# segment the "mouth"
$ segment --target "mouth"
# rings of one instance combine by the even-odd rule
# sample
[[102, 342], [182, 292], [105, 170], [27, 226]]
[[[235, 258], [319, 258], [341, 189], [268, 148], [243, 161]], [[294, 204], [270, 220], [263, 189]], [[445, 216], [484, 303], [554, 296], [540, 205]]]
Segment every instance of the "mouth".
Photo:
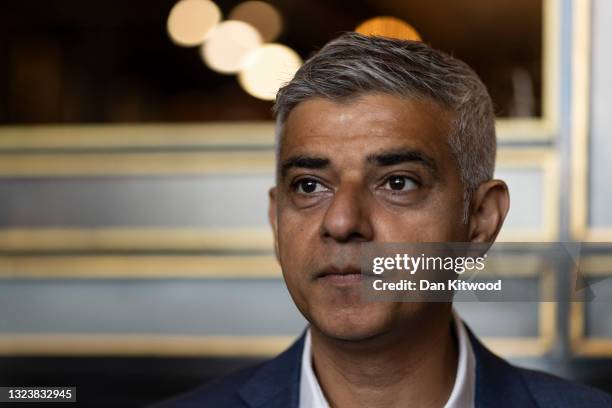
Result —
[[360, 283], [362, 280], [363, 276], [359, 268], [354, 267], [338, 268], [334, 267], [330, 267], [325, 269], [319, 273], [315, 276], [315, 280], [316, 280], [330, 284], [339, 285], [350, 285]]

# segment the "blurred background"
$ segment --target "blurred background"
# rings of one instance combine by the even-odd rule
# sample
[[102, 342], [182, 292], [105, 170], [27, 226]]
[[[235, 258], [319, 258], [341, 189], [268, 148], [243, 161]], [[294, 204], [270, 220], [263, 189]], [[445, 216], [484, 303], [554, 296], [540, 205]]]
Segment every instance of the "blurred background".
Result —
[[[539, 117], [542, 111], [542, 2], [529, 0], [488, 2], [483, 0], [451, 1], [435, 4], [425, 2], [388, 0], [349, 2], [300, 1], [252, 2], [233, 0], [210, 2], [164, 0], [130, 2], [129, 6], [116, 0], [88, 4], [73, 0], [63, 0], [43, 3], [27, 0], [5, 4], [2, 15], [2, 101], [0, 120], [4, 124], [241, 121], [270, 120], [270, 103], [249, 95], [253, 86], [248, 80], [239, 84], [235, 74], [240, 54], [259, 43], [281, 43], [303, 59], [343, 31], [353, 30], [372, 17], [396, 17], [415, 27], [427, 43], [462, 58], [478, 71], [494, 97], [499, 115], [505, 117]], [[271, 69], [283, 54], [261, 62]], [[220, 22], [221, 30], [213, 30]]]
[[[611, 34], [612, 4], [606, 0], [450, 0], [431, 2], [398, 0], [324, 1], [169, 0], [82, 2], [70, 0], [47, 2], [24, 0], [3, 4], [0, 19], [0, 385], [77, 385], [77, 398], [84, 406], [141, 406], [188, 389], [224, 373], [278, 354], [305, 328], [305, 322], [289, 298], [275, 260], [267, 218], [267, 190], [274, 183], [272, 100], [279, 85], [290, 78], [304, 59], [342, 32], [351, 30], [421, 40], [466, 61], [478, 72], [490, 91], [495, 104], [499, 144], [497, 176], [508, 182], [513, 203], [500, 240], [520, 242], [599, 242], [597, 251], [586, 253], [583, 274], [611, 294], [612, 243], [612, 163], [612, 122], [607, 108], [612, 94], [612, 52], [606, 43]], [[489, 347], [510, 360], [612, 391], [612, 315], [606, 302], [571, 302], [569, 267], [552, 271], [558, 302], [526, 303], [458, 303], [460, 314]], [[542, 285], [538, 270], [524, 284]]]

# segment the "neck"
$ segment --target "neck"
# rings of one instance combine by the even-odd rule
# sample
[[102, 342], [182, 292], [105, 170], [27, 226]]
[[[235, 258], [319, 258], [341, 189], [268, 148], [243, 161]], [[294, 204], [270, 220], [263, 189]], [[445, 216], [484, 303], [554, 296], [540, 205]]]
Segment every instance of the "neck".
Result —
[[348, 341], [331, 338], [311, 325], [313, 367], [322, 389], [331, 406], [338, 407], [389, 407], [402, 406], [443, 407], [451, 393], [455, 380], [458, 356], [457, 347], [451, 324], [451, 305], [438, 304], [429, 306], [423, 317], [401, 324], [399, 328], [379, 336], [361, 341]]

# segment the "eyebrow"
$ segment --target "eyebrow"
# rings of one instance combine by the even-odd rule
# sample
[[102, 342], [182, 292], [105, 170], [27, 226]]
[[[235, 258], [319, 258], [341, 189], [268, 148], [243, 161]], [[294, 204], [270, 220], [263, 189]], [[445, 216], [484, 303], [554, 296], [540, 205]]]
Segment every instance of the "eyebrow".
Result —
[[326, 158], [322, 157], [309, 156], [301, 155], [291, 157], [283, 162], [280, 168], [282, 177], [285, 177], [289, 169], [294, 168], [319, 169], [327, 168], [330, 164], [330, 160]]
[[369, 155], [366, 159], [368, 163], [378, 166], [391, 166], [408, 162], [416, 162], [422, 164], [430, 169], [434, 174], [439, 171], [434, 159], [421, 151], [418, 150], [402, 149], [400, 150], [393, 150], [375, 154]]
[[[402, 149], [400, 150], [393, 150], [370, 155], [366, 157], [366, 162], [380, 167], [395, 165], [410, 162], [416, 162], [421, 164], [428, 168], [436, 175], [439, 170], [434, 160], [426, 154], [418, 150]], [[281, 177], [285, 177], [288, 171], [292, 168], [323, 169], [330, 166], [331, 162], [328, 158], [322, 157], [301, 155], [297, 155], [289, 158], [283, 162], [280, 168]]]

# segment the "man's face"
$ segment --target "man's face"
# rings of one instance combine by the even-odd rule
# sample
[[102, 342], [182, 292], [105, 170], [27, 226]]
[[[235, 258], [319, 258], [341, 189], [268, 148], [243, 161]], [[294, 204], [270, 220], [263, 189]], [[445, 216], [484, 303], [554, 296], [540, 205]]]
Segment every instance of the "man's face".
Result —
[[389, 331], [408, 320], [421, 319], [439, 309], [441, 305], [422, 303], [361, 302], [360, 297], [360, 244], [368, 242], [443, 242], [467, 240], [467, 228], [463, 222], [463, 190], [459, 170], [448, 144], [453, 115], [432, 101], [401, 98], [383, 94], [367, 94], [351, 101], [338, 103], [322, 98], [314, 98], [301, 103], [291, 112], [286, 122], [279, 158], [278, 186], [271, 191], [270, 217], [274, 228], [278, 256], [289, 291], [298, 308], [314, 327], [331, 337], [350, 340], [369, 338]]

